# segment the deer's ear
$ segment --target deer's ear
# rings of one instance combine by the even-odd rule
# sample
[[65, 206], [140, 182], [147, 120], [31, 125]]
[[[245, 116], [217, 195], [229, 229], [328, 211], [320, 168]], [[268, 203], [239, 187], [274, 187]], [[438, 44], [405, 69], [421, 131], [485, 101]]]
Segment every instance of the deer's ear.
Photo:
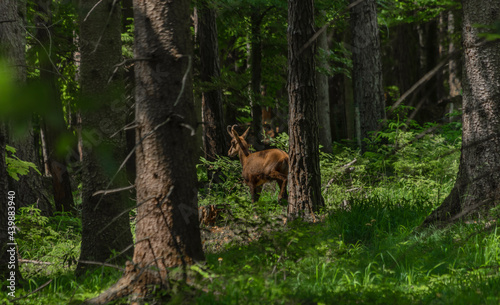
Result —
[[242, 136], [245, 140], [247, 136], [250, 129], [250, 126], [242, 135]]

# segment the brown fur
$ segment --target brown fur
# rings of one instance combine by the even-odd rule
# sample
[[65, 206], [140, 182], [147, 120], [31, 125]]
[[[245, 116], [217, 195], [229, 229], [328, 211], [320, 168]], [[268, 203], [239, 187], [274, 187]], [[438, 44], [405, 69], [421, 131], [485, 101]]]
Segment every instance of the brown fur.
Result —
[[248, 128], [240, 137], [233, 127], [230, 132], [228, 127], [228, 132], [231, 137], [231, 146], [228, 152], [229, 157], [235, 156], [238, 153], [242, 168], [242, 175], [245, 182], [249, 187], [252, 198], [252, 202], [258, 201], [264, 183], [272, 181], [276, 181], [280, 187], [279, 202], [285, 198], [287, 185], [289, 160], [288, 153], [278, 149], [270, 149], [253, 153], [250, 153], [248, 149], [249, 146], [245, 140], [250, 128]]

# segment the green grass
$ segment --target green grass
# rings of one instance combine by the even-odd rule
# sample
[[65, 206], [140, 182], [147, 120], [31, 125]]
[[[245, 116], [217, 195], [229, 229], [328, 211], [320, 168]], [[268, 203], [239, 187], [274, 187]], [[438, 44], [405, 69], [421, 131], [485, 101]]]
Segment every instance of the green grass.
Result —
[[[475, 304], [500, 304], [500, 234], [497, 230], [498, 209], [493, 214], [496, 220], [458, 223], [444, 228], [418, 228], [424, 219], [438, 206], [451, 190], [458, 167], [460, 141], [456, 126], [444, 126], [440, 134], [430, 135], [414, 140], [423, 128], [405, 131], [400, 124], [392, 124], [390, 128], [382, 133], [379, 140], [387, 142], [361, 156], [347, 145], [337, 145], [334, 155], [321, 154], [323, 195], [327, 204], [317, 223], [294, 222], [283, 225], [286, 208], [277, 204], [277, 187], [272, 185], [265, 188], [260, 201], [252, 205], [247, 187], [241, 182], [239, 161], [222, 158], [212, 163], [204, 161], [198, 167], [199, 180], [205, 185], [199, 192], [199, 205], [216, 204], [228, 205], [230, 212], [217, 224], [233, 232], [233, 241], [220, 247], [207, 248], [205, 265], [195, 269], [201, 279], [193, 286], [177, 286], [170, 299], [171, 304]], [[16, 295], [21, 296], [52, 280], [47, 286], [29, 297], [19, 300], [17, 304], [77, 304], [100, 293], [119, 279], [122, 272], [108, 268], [100, 269], [81, 278], [73, 277], [74, 259], [78, 257], [81, 227], [80, 221], [63, 214], [51, 219], [43, 218], [33, 208], [22, 211], [18, 221], [21, 232], [17, 237], [22, 257], [53, 263], [49, 268], [35, 268], [22, 265], [24, 280]], [[222, 183], [214, 184], [207, 180], [206, 168], [221, 170]], [[286, 148], [286, 137], [282, 137], [279, 144]], [[0, 303], [7, 300], [6, 294], [1, 294]]]
[[498, 304], [500, 297], [499, 285], [500, 239], [494, 227], [485, 231], [482, 224], [457, 224], [445, 229], [429, 228], [421, 231], [416, 228], [433, 207], [425, 197], [417, 197], [413, 200], [389, 200], [377, 196], [365, 198], [352, 199], [350, 209], [340, 209], [330, 214], [324, 222], [316, 224], [293, 223], [287, 231], [271, 234], [247, 246], [233, 246], [221, 253], [207, 255], [208, 266], [213, 272], [214, 282], [208, 286], [209, 293], [202, 294], [196, 301], [201, 304], [317, 304], [321, 303], [354, 304]]

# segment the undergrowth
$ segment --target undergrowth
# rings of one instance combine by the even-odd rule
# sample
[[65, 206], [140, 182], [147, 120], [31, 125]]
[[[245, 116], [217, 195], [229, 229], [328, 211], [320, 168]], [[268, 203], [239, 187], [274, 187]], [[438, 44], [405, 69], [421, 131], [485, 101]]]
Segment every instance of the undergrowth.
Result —
[[[241, 167], [238, 161], [223, 157], [211, 163], [203, 159], [198, 167], [200, 205], [220, 205], [226, 212], [214, 227], [202, 227], [206, 232], [216, 228], [253, 238], [235, 238], [218, 248], [206, 247], [206, 265], [193, 267], [201, 279], [192, 286], [181, 287], [172, 292], [170, 304], [417, 304], [498, 304], [500, 300], [500, 237], [495, 219], [485, 222], [462, 222], [443, 228], [418, 228], [424, 219], [438, 206], [451, 190], [457, 172], [461, 141], [459, 124], [420, 126], [395, 120], [367, 144], [367, 152], [361, 155], [350, 143], [335, 143], [333, 154], [321, 153], [322, 192], [327, 204], [317, 223], [294, 222], [283, 225], [287, 207], [277, 204], [278, 188], [274, 184], [266, 187], [259, 202], [251, 204], [247, 188], [240, 177]], [[121, 275], [120, 271], [107, 268], [98, 270], [78, 279], [73, 276], [74, 259], [78, 257], [81, 228], [80, 221], [67, 215], [44, 219], [34, 207], [22, 210], [17, 220], [20, 231], [17, 237], [20, 255], [25, 259], [50, 263], [44, 267], [21, 264], [24, 280], [16, 295], [21, 296], [49, 284], [32, 295], [16, 301], [20, 304], [76, 304], [99, 293], [114, 283]], [[286, 149], [287, 135], [282, 135], [274, 142], [277, 147]], [[218, 181], [208, 180], [207, 169], [216, 172]], [[499, 211], [491, 214], [500, 217]]]

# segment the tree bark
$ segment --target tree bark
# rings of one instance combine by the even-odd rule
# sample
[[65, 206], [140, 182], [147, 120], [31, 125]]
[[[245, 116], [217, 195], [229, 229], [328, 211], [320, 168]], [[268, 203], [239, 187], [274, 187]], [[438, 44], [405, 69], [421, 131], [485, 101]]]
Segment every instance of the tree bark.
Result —
[[[216, 88], [202, 92], [202, 108], [203, 130], [203, 143], [205, 158], [210, 161], [216, 160], [217, 156], [226, 155], [227, 149], [225, 134], [226, 134], [223, 124], [222, 97], [222, 93], [220, 89]], [[198, 8], [198, 32], [200, 51], [201, 70], [200, 75], [201, 81], [211, 83], [220, 77], [220, 72], [218, 42], [216, 19], [216, 10], [212, 8], [207, 0], [202, 0]]]
[[[318, 112], [319, 134], [319, 142], [323, 147], [323, 151], [327, 153], [332, 153], [332, 139], [330, 117], [330, 106], [329, 91], [328, 76], [324, 72], [316, 71], [316, 83], [318, 103]], [[325, 31], [318, 37], [317, 44], [317, 50], [318, 54], [323, 51], [324, 52], [328, 51], [327, 31]], [[328, 62], [326, 60], [318, 61], [318, 67], [328, 71]]]
[[500, 196], [500, 106], [498, 102], [500, 98], [500, 43], [486, 43], [477, 35], [486, 30], [475, 25], [480, 24], [491, 24], [500, 18], [500, 2], [484, 0], [463, 0], [463, 44], [464, 48], [463, 91], [463, 116], [462, 147], [459, 170], [455, 185], [450, 194], [436, 210], [425, 220], [424, 225], [437, 222], [451, 222], [468, 217], [482, 218], [490, 208], [498, 204]]
[[[7, 142], [6, 130], [4, 122], [0, 122], [0, 224], [0, 278], [7, 281], [9, 286], [12, 279], [17, 283], [21, 275], [18, 268], [18, 260], [16, 250], [12, 252], [14, 240], [10, 240], [9, 227], [14, 230], [14, 226], [10, 226], [8, 222], [10, 215], [11, 221], [15, 214], [16, 205], [19, 201], [14, 198], [8, 198], [11, 196], [7, 170], [7, 166], [5, 162], [5, 149]], [[4, 0], [0, 2], [0, 22], [0, 41], [0, 59], [6, 59], [9, 65], [15, 73], [13, 77], [17, 80], [17, 84], [24, 84], [26, 77], [24, 53], [25, 41], [25, 34], [23, 26], [24, 18], [23, 14], [22, 3], [17, 0]], [[13, 291], [7, 287], [2, 288], [8, 289], [8, 293]], [[14, 262], [11, 261], [12, 255], [14, 256]], [[14, 279], [11, 277], [14, 271]], [[14, 204], [9, 204], [10, 200]]]
[[[360, 139], [364, 139], [369, 137], [369, 132], [378, 130], [379, 122], [385, 118], [385, 103], [382, 85], [382, 70], [380, 50], [380, 42], [375, 0], [366, 0], [350, 9], [350, 18], [352, 37], [352, 48], [353, 70], [352, 74], [354, 98], [356, 104], [359, 111]], [[366, 149], [364, 140], [361, 146], [362, 151]]]
[[196, 122], [194, 118], [191, 73], [192, 49], [190, 33], [190, 1], [134, 0], [135, 29], [135, 57], [142, 60], [136, 62], [135, 70], [136, 80], [136, 140], [138, 146], [136, 152], [137, 176], [136, 181], [137, 205], [136, 244], [132, 263], [128, 263], [125, 274], [116, 285], [91, 302], [104, 304], [115, 298], [131, 295], [131, 303], [136, 304], [147, 301], [148, 294], [157, 286], [166, 288], [174, 275], [168, 270], [173, 267], [180, 267], [185, 280], [188, 266], [204, 259], [199, 228], [197, 201], [195, 158], [196, 153], [195, 140], [192, 134]]
[[[6, 140], [4, 128], [4, 124], [0, 122], [0, 192], [2, 195], [0, 199], [0, 274], [0, 278], [4, 279], [11, 279], [11, 272], [14, 272], [14, 282], [18, 281], [19, 272], [16, 251], [13, 252], [14, 258], [14, 269], [10, 268], [11, 260], [11, 253], [6, 250], [11, 250], [13, 241], [9, 239], [10, 236], [8, 227], [8, 214], [11, 210], [9, 206], [9, 196], [7, 167], [5, 163], [5, 150]], [[6, 7], [0, 4], [0, 8], [4, 8]], [[14, 292], [16, 286], [14, 283]], [[12, 205], [14, 208], [15, 213], [15, 205]], [[12, 292], [9, 288], [8, 292]], [[2, 30], [0, 25], [0, 31]], [[10, 285], [10, 280], [9, 281], [9, 287]]]
[[[123, 131], [127, 109], [123, 95], [124, 90], [121, 73], [115, 71], [115, 66], [121, 62], [121, 6], [112, 0], [82, 1], [79, 8], [80, 42], [81, 61], [80, 66], [80, 81], [82, 100], [81, 107], [83, 151], [82, 178], [82, 237], [80, 261], [123, 262], [133, 254], [131, 229], [130, 229], [128, 208], [132, 206], [125, 191], [106, 194], [94, 194], [99, 191], [112, 190], [128, 186], [125, 169], [118, 169], [125, 158], [126, 152], [125, 132]], [[92, 266], [79, 263], [76, 272], [81, 275]], [[112, 257], [114, 251], [119, 251], [120, 255]]]
[[319, 151], [318, 128], [317, 103], [315, 81], [315, 43], [303, 50], [301, 50], [314, 33], [314, 11], [313, 0], [288, 0], [288, 27], [287, 31], [288, 41], [288, 85], [289, 107], [289, 154], [290, 154], [288, 219], [292, 220], [301, 217], [307, 220], [314, 219], [314, 212], [318, 211], [325, 203], [321, 194], [321, 180], [319, 164]]

